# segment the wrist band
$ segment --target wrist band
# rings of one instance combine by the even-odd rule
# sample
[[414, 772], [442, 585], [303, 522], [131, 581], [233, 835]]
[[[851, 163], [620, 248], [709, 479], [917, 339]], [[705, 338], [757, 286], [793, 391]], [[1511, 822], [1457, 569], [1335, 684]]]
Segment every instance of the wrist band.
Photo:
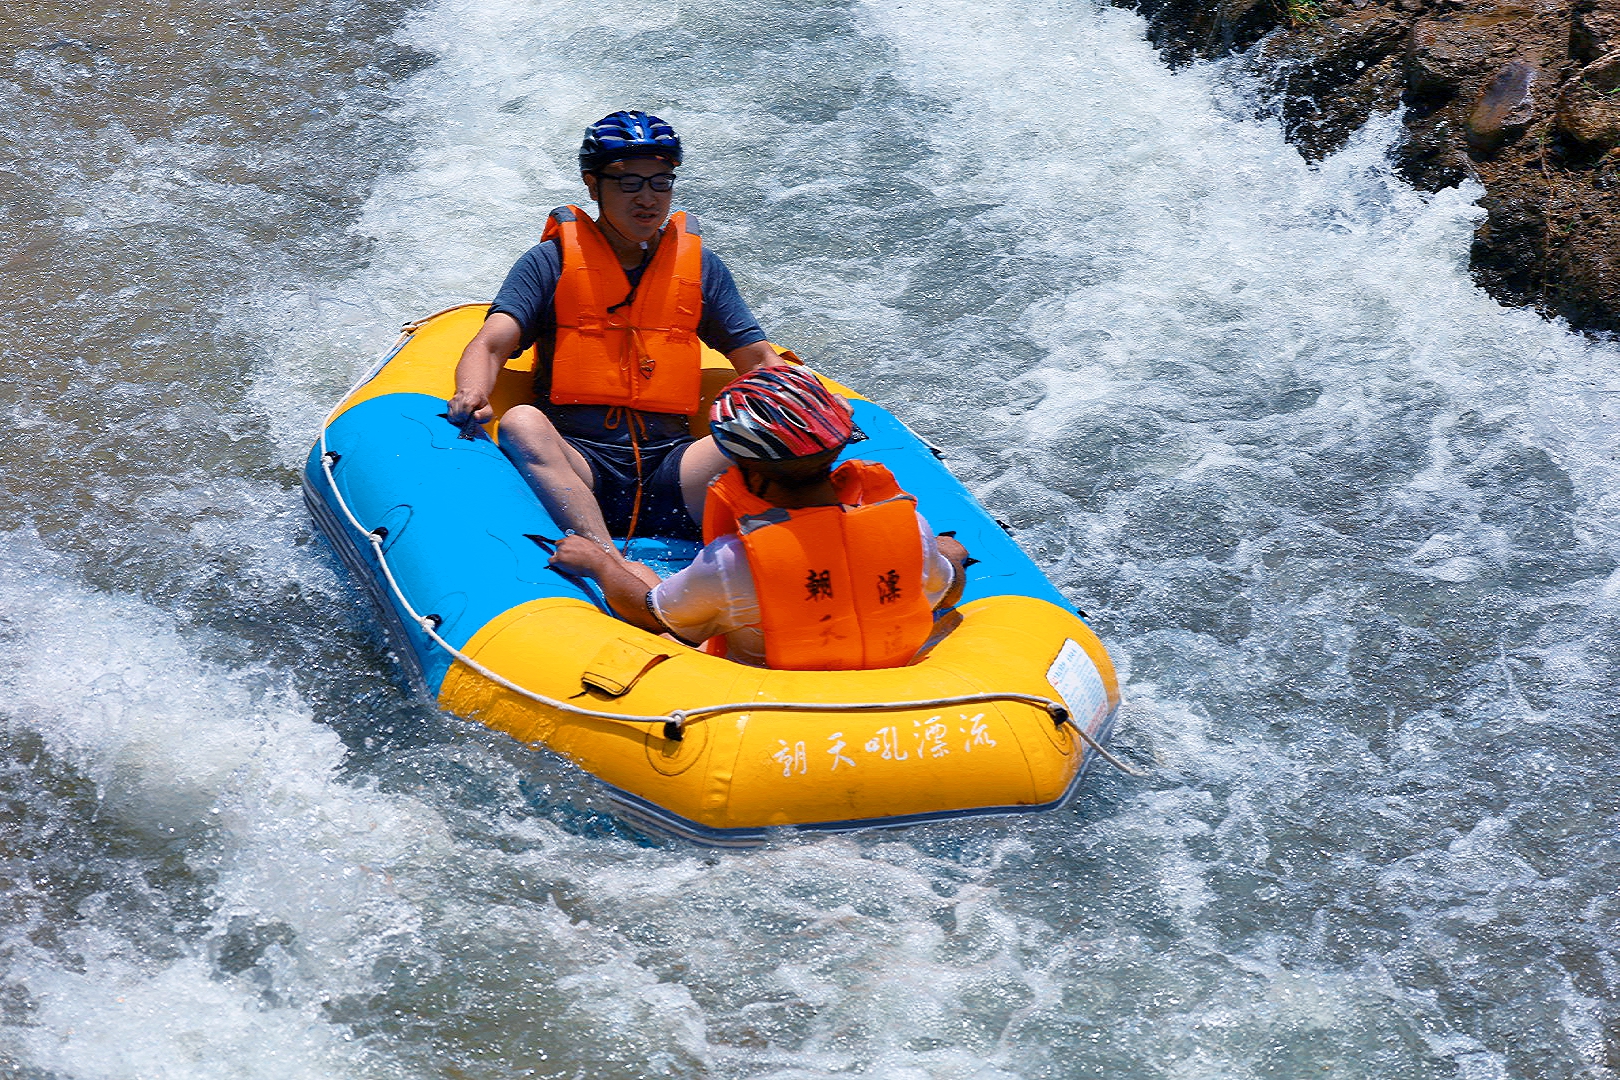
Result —
[[653, 600], [653, 590], [649, 589], [645, 595], [644, 602], [649, 615], [657, 625], [661, 627], [663, 631], [689, 647], [697, 648], [699, 643], [691, 641], [671, 628], [656, 609]]

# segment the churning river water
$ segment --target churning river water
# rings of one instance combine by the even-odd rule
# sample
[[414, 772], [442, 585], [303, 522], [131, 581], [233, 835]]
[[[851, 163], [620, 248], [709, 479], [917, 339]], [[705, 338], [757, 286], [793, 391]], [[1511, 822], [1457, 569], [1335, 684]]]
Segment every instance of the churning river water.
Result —
[[[1620, 502], [1620, 350], [1491, 302], [1465, 270], [1479, 188], [1418, 196], [1384, 162], [1398, 121], [1382, 116], [1319, 168], [1304, 164], [1225, 66], [1166, 72], [1133, 14], [1069, 0], [131, 0], [107, 6], [28, 0], [0, 5], [0, 386], [0, 1075], [15, 1080], [612, 1077], [1158, 1078], [1610, 1078], [1620, 1075]], [[296, 471], [327, 409], [411, 317], [491, 294], [553, 205], [581, 197], [572, 157], [584, 122], [627, 105], [670, 118], [690, 147], [677, 202], [697, 212], [774, 339], [891, 406], [922, 433], [1094, 621], [1125, 677], [1117, 747], [1154, 775], [1092, 774], [1072, 808], [1040, 817], [834, 837], [785, 836], [757, 851], [718, 853], [629, 835], [578, 771], [408, 698], [362, 599], [303, 512]]]

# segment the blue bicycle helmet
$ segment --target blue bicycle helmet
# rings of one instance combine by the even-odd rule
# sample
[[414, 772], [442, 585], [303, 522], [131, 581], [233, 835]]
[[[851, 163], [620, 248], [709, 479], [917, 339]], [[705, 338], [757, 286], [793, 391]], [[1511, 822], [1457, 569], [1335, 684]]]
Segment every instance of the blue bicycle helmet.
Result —
[[621, 110], [604, 117], [586, 128], [579, 155], [581, 172], [593, 172], [613, 162], [639, 157], [655, 156], [667, 159], [674, 165], [680, 165], [682, 160], [681, 140], [670, 125], [656, 116], [641, 111]]

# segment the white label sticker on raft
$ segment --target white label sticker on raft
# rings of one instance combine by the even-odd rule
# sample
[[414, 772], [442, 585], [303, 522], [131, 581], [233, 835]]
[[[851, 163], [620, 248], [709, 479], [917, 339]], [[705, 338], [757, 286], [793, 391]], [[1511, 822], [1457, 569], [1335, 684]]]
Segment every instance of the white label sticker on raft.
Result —
[[1067, 640], [1045, 675], [1047, 680], [1061, 696], [1073, 719], [1088, 731], [1092, 730], [1106, 714], [1108, 706], [1108, 694], [1099, 670], [1084, 649], [1072, 639]]

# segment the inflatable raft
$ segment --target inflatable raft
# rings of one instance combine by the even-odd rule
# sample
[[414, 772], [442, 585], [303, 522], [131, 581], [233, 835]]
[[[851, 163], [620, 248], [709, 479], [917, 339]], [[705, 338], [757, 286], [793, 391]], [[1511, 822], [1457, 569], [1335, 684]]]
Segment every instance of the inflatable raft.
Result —
[[[953, 530], [975, 558], [962, 602], [940, 620], [924, 656], [906, 668], [828, 672], [775, 671], [736, 664], [637, 629], [611, 616], [593, 586], [549, 568], [550, 547], [561, 531], [498, 448], [496, 425], [462, 431], [443, 418], [460, 352], [482, 322], [487, 305], [463, 305], [408, 325], [399, 342], [329, 416], [303, 475], [312, 516], [376, 603], [390, 640], [412, 683], [444, 709], [567, 757], [602, 781], [623, 817], [643, 827], [715, 844], [754, 842], [774, 828], [854, 829], [964, 816], [1038, 811], [1064, 805], [1108, 735], [1119, 699], [1115, 674], [1104, 647], [1075, 610], [917, 437], [881, 407], [822, 377], [850, 399], [863, 437], [845, 453], [887, 465], [937, 531]], [[632, 539], [628, 554], [668, 574], [691, 561], [698, 545], [652, 537]], [[530, 397], [533, 350], [506, 364], [493, 396], [497, 414]], [[733, 374], [726, 359], [705, 349], [705, 405]]]

